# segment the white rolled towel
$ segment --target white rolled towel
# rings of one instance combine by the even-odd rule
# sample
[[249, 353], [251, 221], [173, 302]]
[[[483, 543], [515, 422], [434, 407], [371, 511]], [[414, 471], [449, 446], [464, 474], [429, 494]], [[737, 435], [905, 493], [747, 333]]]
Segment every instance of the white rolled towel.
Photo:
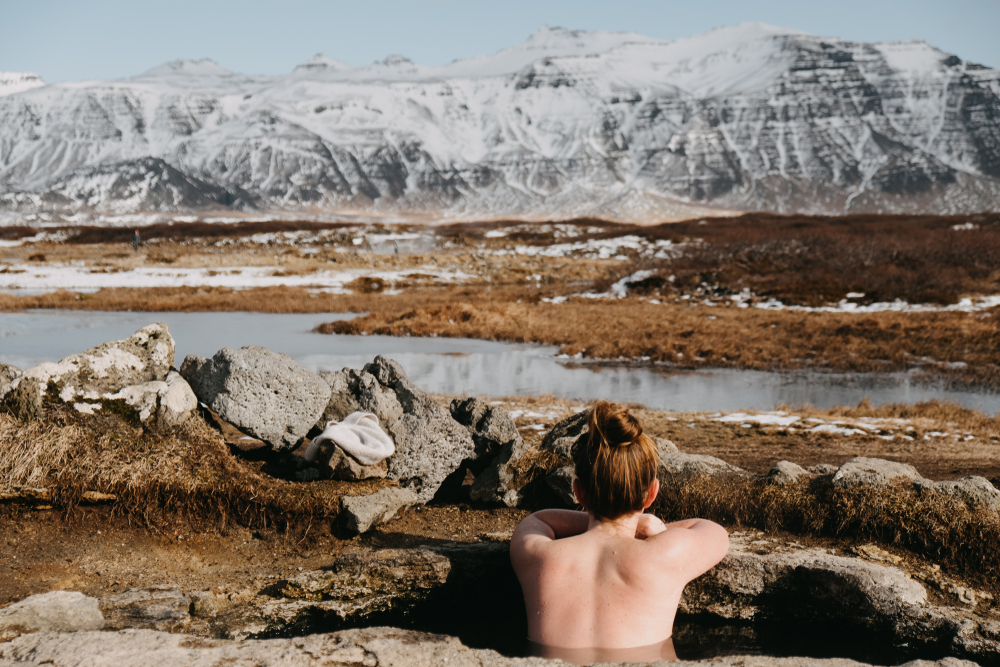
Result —
[[378, 419], [374, 414], [362, 412], [353, 412], [340, 422], [329, 421], [324, 431], [313, 440], [305, 453], [304, 458], [309, 461], [315, 460], [320, 444], [326, 440], [330, 440], [363, 465], [368, 466], [376, 464], [392, 455], [395, 449], [392, 439], [381, 429]]

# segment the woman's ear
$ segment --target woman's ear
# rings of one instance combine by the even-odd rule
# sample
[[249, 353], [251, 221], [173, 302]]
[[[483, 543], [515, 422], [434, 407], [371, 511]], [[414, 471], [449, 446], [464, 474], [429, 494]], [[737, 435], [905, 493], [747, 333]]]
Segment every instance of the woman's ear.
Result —
[[578, 504], [580, 504], [586, 510], [586, 504], [584, 501], [584, 495], [582, 485], [579, 478], [574, 478], [573, 483], [573, 488], [574, 494]]
[[659, 479], [654, 477], [652, 483], [651, 483], [644, 500], [643, 509], [650, 507], [657, 497], [660, 486]]

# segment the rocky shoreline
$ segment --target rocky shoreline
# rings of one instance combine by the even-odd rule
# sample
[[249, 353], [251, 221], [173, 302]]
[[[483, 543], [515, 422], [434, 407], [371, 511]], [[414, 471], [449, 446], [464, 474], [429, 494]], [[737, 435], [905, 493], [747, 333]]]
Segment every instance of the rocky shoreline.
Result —
[[[346, 537], [377, 531], [399, 513], [431, 503], [530, 510], [553, 506], [572, 507], [569, 447], [586, 427], [586, 410], [574, 412], [538, 440], [526, 440], [505, 408], [476, 397], [455, 399], [446, 405], [413, 385], [396, 362], [379, 356], [362, 369], [315, 374], [264, 348], [223, 349], [211, 359], [190, 356], [176, 369], [171, 336], [165, 325], [153, 324], [126, 340], [109, 342], [63, 360], [23, 370], [0, 366], [0, 406], [15, 423], [44, 423], [48, 414], [70, 409], [84, 421], [112, 415], [142, 433], [175, 433], [191, 421], [208, 420], [236, 459], [263, 461], [290, 493], [305, 493], [326, 479], [344, 485], [336, 506], [322, 521]], [[400, 549], [359, 542], [318, 568], [240, 590], [190, 590], [169, 581], [92, 596], [62, 590], [33, 595], [0, 610], [0, 661], [18, 664], [68, 664], [73, 654], [100, 661], [116, 654], [123, 662], [217, 664], [232, 660], [305, 665], [330, 660], [345, 664], [420, 664], [447, 658], [463, 664], [513, 664], [522, 660], [462, 646], [457, 640], [411, 630], [364, 627], [413, 623], [413, 618], [437, 613], [460, 622], [470, 608], [494, 607], [487, 619], [507, 616], [496, 629], [515, 633], [523, 609], [508, 558], [509, 532], [473, 543], [442, 539], [414, 540]], [[986, 665], [1000, 663], [1000, 617], [992, 594], [935, 565], [932, 558], [900, 557], [873, 543], [856, 543], [833, 549], [801, 543], [778, 531], [735, 530], [731, 553], [718, 567], [686, 588], [680, 615], [720, 623], [795, 623], [817, 628], [826, 626], [924, 656], [952, 656]], [[680, 451], [672, 441], [659, 438], [660, 478], [666, 500], [679, 498], [699, 485], [749, 489], [760, 496], [790, 492], [822, 498], [910, 498], [995, 522], [1000, 506], [1000, 492], [983, 476], [937, 481], [923, 479], [911, 465], [859, 456], [839, 466], [779, 462], [767, 475], [755, 475], [714, 457]], [[303, 459], [304, 450], [325, 424], [357, 411], [373, 412], [396, 444], [396, 453], [380, 466], [364, 466], [333, 446], [316, 462]], [[40, 505], [66, 503], [57, 487], [7, 485], [0, 502]], [[111, 488], [85, 488], [73, 502], [121, 504]], [[710, 664], [778, 664], [775, 658], [728, 657]], [[795, 658], [785, 664], [839, 664], [844, 661]], [[653, 508], [665, 514], [677, 508], [663, 505]]]

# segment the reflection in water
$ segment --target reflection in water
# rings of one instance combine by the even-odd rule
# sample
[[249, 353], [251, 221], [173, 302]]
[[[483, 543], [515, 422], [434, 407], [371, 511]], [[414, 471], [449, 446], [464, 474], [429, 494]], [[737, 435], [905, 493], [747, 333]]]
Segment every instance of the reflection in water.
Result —
[[553, 358], [554, 348], [462, 339], [371, 336], [333, 336], [310, 333], [318, 323], [354, 317], [348, 314], [174, 313], [116, 313], [72, 311], [37, 311], [0, 314], [0, 360], [24, 368], [46, 361], [54, 361], [106, 341], [125, 337], [154, 320], [168, 323], [177, 345], [176, 365], [189, 353], [211, 356], [220, 348], [259, 345], [288, 354], [311, 370], [338, 370], [345, 367], [360, 368], [379, 353], [397, 360], [418, 386], [436, 393], [498, 396], [551, 394], [562, 397], [584, 399], [602, 398], [639, 403], [658, 409], [701, 410], [772, 409], [776, 404], [853, 405], [867, 397], [875, 404], [894, 402], [911, 403], [935, 398], [955, 401], [991, 414], [1000, 413], [1000, 395], [948, 390], [946, 386], [915, 383], [908, 374], [836, 374], [809, 372], [773, 373], [754, 371], [722, 370], [669, 373], [655, 368], [566, 364]]

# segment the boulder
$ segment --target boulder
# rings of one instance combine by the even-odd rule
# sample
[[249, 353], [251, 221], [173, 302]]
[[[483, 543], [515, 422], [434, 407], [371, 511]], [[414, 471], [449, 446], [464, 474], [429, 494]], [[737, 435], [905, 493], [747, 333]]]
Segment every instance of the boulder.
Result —
[[53, 591], [43, 594], [33, 595], [0, 610], [0, 641], [8, 641], [23, 634], [38, 632], [51, 633], [64, 633], [82, 631], [100, 630], [106, 625], [97, 600], [78, 592], [64, 591]]
[[320, 418], [330, 399], [330, 388], [319, 376], [298, 365], [291, 357], [257, 346], [248, 346], [238, 349], [222, 348], [211, 360], [190, 354], [182, 365], [181, 374], [187, 381], [197, 398], [225, 420], [251, 435], [267, 442], [277, 451], [294, 448]]
[[[388, 627], [372, 627], [313, 634], [293, 638], [251, 639], [236, 641], [204, 638], [146, 630], [130, 630], [115, 632], [89, 632], [66, 635], [40, 633], [21, 637], [9, 644], [0, 646], [0, 662], [67, 667], [79, 665], [144, 665], [150, 667], [173, 665], [204, 667], [223, 665], [254, 665], [260, 667], [319, 667], [324, 664], [351, 667], [403, 666], [426, 667], [445, 665], [452, 667], [540, 667], [554, 663], [543, 659], [506, 657], [492, 650], [468, 648], [456, 637]], [[864, 663], [835, 658], [779, 657], [760, 655], [732, 655], [712, 658], [710, 664], [715, 667], [869, 667]], [[906, 667], [975, 667], [975, 663], [947, 658], [937, 661], [917, 661], [906, 663]], [[709, 664], [703, 661], [678, 661], [671, 664], [677, 667], [697, 667]]]
[[477, 459], [474, 442], [468, 430], [453, 419], [449, 412], [411, 382], [399, 364], [393, 360], [379, 356], [360, 371], [350, 369], [322, 375], [332, 392], [321, 422], [340, 421], [354, 411], [371, 412], [377, 416], [382, 427], [394, 442], [396, 451], [387, 461], [387, 476], [415, 493], [422, 504], [431, 500], [444, 481], [463, 464]]
[[671, 441], [665, 438], [656, 437], [652, 438], [657, 445], [658, 451], [661, 457], [667, 454], [680, 452], [679, 451], [678, 447]]
[[409, 489], [394, 487], [387, 487], [368, 495], [358, 496], [342, 496], [340, 509], [342, 526], [351, 533], [362, 533], [366, 532], [376, 525], [389, 521], [401, 509], [411, 506], [420, 502], [420, 497]]
[[661, 452], [657, 476], [663, 486], [682, 485], [694, 476], [701, 475], [747, 475], [746, 471], [731, 465], [717, 458], [706, 455], [702, 455], [677, 452]]
[[546, 478], [546, 483], [550, 489], [554, 492], [564, 507], [569, 508], [573, 508], [578, 505], [573, 488], [573, 482], [576, 478], [573, 465], [569, 465], [557, 469], [551, 473]]
[[513, 419], [503, 407], [491, 405], [481, 398], [473, 397], [464, 399], [454, 399], [450, 405], [450, 413], [455, 420], [469, 430], [474, 442], [477, 459], [483, 462], [499, 453], [502, 448], [508, 444], [521, 439]]
[[28, 383], [37, 394], [39, 402], [50, 386], [60, 400], [66, 403], [97, 401], [119, 392], [124, 388], [165, 379], [173, 363], [175, 345], [167, 326], [161, 323], [155, 323], [139, 329], [131, 338], [107, 342], [54, 363], [46, 362], [25, 370], [10, 383], [10, 390], [16, 390], [21, 384]]
[[804, 477], [809, 477], [809, 472], [797, 464], [787, 461], [778, 461], [767, 474], [768, 482], [775, 485], [785, 485], [794, 484]]
[[566, 459], [571, 460], [572, 456], [572, 448], [578, 438], [589, 431], [588, 422], [590, 414], [590, 410], [584, 410], [559, 422], [546, 434], [540, 446], [542, 450], [550, 451], [558, 454]]
[[946, 495], [965, 502], [975, 508], [985, 508], [992, 511], [1000, 511], [1000, 491], [986, 478], [979, 476], [969, 476], [958, 480], [935, 482], [928, 480], [918, 480], [915, 485], [921, 492], [930, 491]]
[[902, 480], [910, 482], [920, 479], [920, 475], [912, 465], [875, 458], [857, 457], [842, 464], [832, 479], [833, 485], [840, 488], [851, 488], [857, 486], [887, 487], [896, 480]]
[[474, 501], [494, 504], [501, 503], [509, 507], [516, 507], [522, 499], [518, 489], [512, 488], [516, 478], [515, 465], [532, 450], [519, 437], [504, 446], [501, 450], [489, 463], [484, 470], [477, 475], [470, 491], [470, 498]]

